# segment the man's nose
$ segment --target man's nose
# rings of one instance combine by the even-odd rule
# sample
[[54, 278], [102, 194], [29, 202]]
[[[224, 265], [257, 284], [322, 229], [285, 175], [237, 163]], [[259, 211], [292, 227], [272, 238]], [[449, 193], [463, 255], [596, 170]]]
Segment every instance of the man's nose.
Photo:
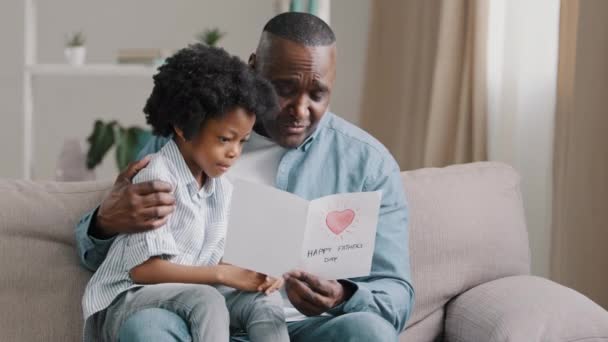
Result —
[[297, 121], [304, 121], [308, 120], [310, 111], [309, 110], [309, 104], [310, 102], [308, 97], [304, 94], [297, 97], [293, 103], [292, 114]]

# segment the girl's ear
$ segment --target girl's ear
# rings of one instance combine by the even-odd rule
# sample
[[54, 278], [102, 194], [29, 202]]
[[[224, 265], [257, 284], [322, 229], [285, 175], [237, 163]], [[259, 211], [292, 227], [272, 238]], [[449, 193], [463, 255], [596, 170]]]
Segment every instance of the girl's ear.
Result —
[[179, 128], [174, 126], [173, 129], [176, 135], [180, 141], [184, 141], [186, 140], [184, 136], [183, 130]]
[[254, 70], [256, 70], [256, 54], [254, 53], [252, 53], [249, 58], [248, 63], [249, 67]]

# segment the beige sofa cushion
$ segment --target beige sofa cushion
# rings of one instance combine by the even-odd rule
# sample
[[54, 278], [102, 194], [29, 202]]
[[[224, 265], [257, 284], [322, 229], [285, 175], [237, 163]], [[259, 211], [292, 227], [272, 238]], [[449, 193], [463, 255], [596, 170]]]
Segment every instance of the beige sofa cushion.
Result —
[[458, 342], [478, 341], [497, 342], [542, 341], [569, 342], [608, 342], [608, 312], [580, 293], [543, 278], [528, 276], [513, 276], [483, 284], [464, 293], [448, 305], [446, 324], [446, 335], [449, 341]]
[[[409, 204], [410, 220], [410, 247], [413, 281], [416, 294], [415, 308], [407, 326], [414, 331], [421, 329], [425, 331], [425, 338], [417, 337], [416, 341], [432, 341], [443, 329], [443, 319], [432, 319], [434, 327], [424, 320], [441, 315], [445, 304], [455, 296], [482, 283], [507, 276], [529, 273], [530, 255], [518, 176], [510, 166], [498, 163], [485, 162], [453, 166], [439, 169], [423, 169], [403, 173], [403, 179]], [[405, 340], [410, 340], [406, 329]]]
[[80, 266], [75, 246], [74, 233], [75, 224], [82, 213], [96, 205], [110, 186], [110, 182], [92, 183], [35, 183], [23, 181], [0, 181], [0, 307], [2, 311], [0, 315], [0, 341], [81, 341], [82, 314], [80, 305], [82, 292], [90, 274]]

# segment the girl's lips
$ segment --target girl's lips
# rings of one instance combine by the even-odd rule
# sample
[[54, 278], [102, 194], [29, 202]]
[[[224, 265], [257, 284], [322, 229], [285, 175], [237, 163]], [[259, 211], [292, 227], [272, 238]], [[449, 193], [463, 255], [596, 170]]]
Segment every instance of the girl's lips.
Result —
[[226, 171], [230, 168], [230, 165], [221, 164], [217, 164], [218, 168], [223, 171], [225, 172]]

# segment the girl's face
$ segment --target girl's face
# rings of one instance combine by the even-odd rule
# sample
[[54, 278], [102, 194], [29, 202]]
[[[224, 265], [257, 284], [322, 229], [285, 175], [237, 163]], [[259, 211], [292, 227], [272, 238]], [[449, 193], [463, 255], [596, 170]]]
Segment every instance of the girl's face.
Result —
[[201, 173], [212, 178], [221, 176], [224, 173], [234, 164], [241, 154], [244, 143], [248, 140], [255, 122], [255, 116], [242, 108], [238, 107], [229, 111], [219, 118], [215, 119], [207, 119], [201, 128], [198, 134], [188, 141], [184, 139], [181, 130], [175, 129], [179, 140], [178, 144], [186, 162], [195, 176]]

